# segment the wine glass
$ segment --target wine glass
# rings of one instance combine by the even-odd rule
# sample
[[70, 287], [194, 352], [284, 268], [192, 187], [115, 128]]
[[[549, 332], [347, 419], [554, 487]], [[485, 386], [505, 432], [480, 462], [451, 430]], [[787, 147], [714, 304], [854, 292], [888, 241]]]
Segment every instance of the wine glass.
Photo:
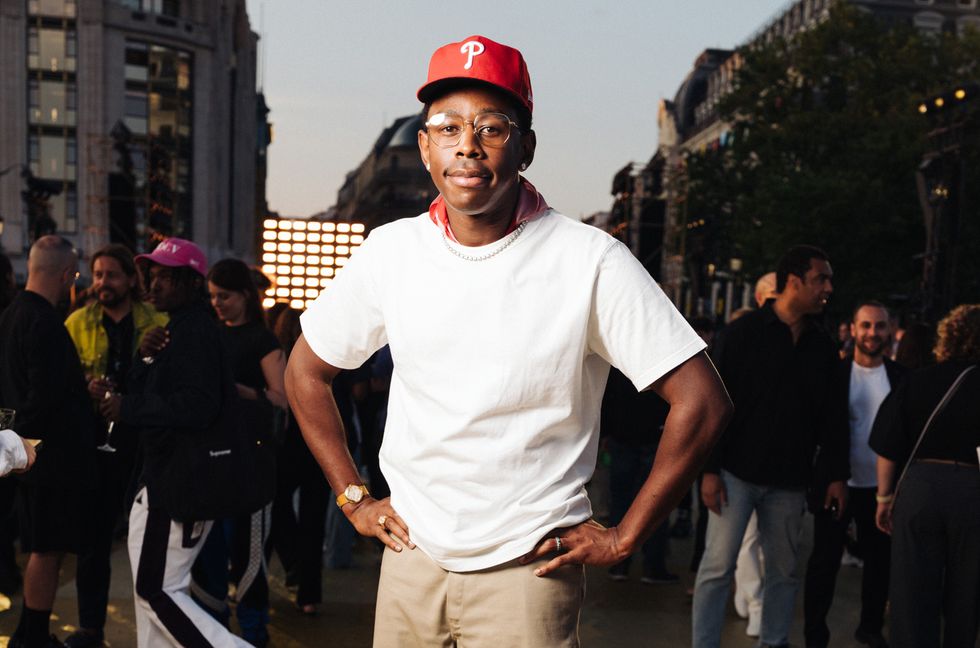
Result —
[[[113, 453], [117, 451], [115, 447], [111, 445], [111, 437], [114, 429], [115, 421], [110, 421], [107, 428], [107, 432], [106, 441], [98, 447], [97, 445], [97, 450], [109, 453]], [[101, 379], [107, 383], [109, 387], [105, 393], [104, 398], [105, 400], [109, 400], [113, 395], [114, 381], [108, 375], [102, 375]]]

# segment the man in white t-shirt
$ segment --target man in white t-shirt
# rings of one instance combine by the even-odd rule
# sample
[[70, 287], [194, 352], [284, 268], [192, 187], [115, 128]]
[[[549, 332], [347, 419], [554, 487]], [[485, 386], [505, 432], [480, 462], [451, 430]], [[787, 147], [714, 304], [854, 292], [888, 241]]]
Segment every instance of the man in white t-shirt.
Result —
[[[669, 513], [687, 489], [731, 412], [730, 402], [700, 340], [626, 247], [600, 230], [557, 214], [520, 174], [533, 160], [536, 140], [531, 127], [532, 93], [522, 53], [478, 35], [436, 50], [418, 97], [425, 105], [418, 141], [422, 160], [440, 193], [427, 213], [377, 228], [302, 318], [303, 333], [291, 356], [286, 376], [290, 405], [346, 516], [360, 533], [385, 543], [375, 622], [375, 646], [443, 645], [490, 646], [575, 646], [584, 585], [584, 564], [610, 566], [632, 553]], [[600, 403], [610, 365], [618, 366], [638, 389], [652, 388], [672, 405], [652, 472], [619, 526], [606, 529], [594, 521], [585, 486], [596, 464]], [[356, 368], [387, 342], [394, 365], [380, 466], [393, 494], [382, 500], [372, 499], [348, 453], [329, 383], [340, 370]]]
[[877, 474], [875, 454], [868, 442], [873, 422], [883, 400], [901, 379], [904, 369], [885, 356], [890, 347], [889, 311], [880, 302], [863, 302], [854, 312], [849, 331], [854, 341], [853, 356], [841, 361], [838, 377], [840, 397], [848, 400], [850, 428], [850, 478], [848, 482], [849, 501], [839, 519], [827, 511], [814, 512], [814, 548], [807, 566], [805, 589], [805, 635], [807, 648], [827, 648], [831, 636], [825, 621], [833, 599], [835, 583], [850, 521], [854, 520], [864, 565], [862, 576], [862, 602], [860, 623], [855, 633], [856, 640], [876, 648], [888, 646], [881, 633], [888, 594], [890, 559], [890, 539], [875, 526]]

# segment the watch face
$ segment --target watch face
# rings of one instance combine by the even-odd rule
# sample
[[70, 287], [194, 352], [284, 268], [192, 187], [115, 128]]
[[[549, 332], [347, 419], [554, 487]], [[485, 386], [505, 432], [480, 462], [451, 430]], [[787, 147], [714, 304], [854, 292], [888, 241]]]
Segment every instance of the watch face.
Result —
[[349, 501], [355, 503], [360, 502], [363, 498], [364, 493], [360, 486], [354, 485], [350, 485], [345, 489], [344, 494]]

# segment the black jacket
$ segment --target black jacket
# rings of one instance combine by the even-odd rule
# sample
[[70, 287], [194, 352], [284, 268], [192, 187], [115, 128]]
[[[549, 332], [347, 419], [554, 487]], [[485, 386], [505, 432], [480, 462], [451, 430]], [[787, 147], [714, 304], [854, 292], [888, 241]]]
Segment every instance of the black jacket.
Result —
[[95, 466], [94, 433], [97, 421], [76, 349], [57, 310], [42, 295], [26, 290], [16, 296], [0, 317], [0, 406], [16, 409], [15, 430], [22, 437], [42, 440], [34, 467], [22, 477], [30, 483], [52, 487], [82, 487], [93, 482]]
[[831, 482], [849, 478], [849, 433], [846, 402], [839, 398], [835, 383], [835, 374], [839, 361], [836, 344], [815, 321], [807, 321], [795, 346], [789, 327], [779, 320], [769, 303], [733, 322], [716, 336], [712, 358], [734, 402], [735, 411], [704, 471], [717, 474], [722, 468], [750, 483], [793, 490], [804, 490], [813, 483], [814, 472]]
[[223, 366], [226, 361], [217, 326], [205, 303], [195, 303], [172, 313], [167, 328], [170, 334], [169, 344], [148, 365], [139, 360], [135, 361], [129, 375], [129, 393], [123, 396], [120, 420], [140, 429], [143, 467], [140, 482], [148, 488], [151, 505], [158, 488], [165, 485], [168, 477], [167, 468], [173, 453], [176, 433], [201, 433], [216, 423], [221, 411], [222, 397], [225, 392]]

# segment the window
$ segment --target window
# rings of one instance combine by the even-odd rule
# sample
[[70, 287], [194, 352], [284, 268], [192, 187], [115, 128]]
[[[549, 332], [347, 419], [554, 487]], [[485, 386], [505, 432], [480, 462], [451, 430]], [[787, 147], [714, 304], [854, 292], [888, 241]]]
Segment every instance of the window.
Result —
[[937, 34], [941, 33], [944, 20], [942, 15], [938, 13], [929, 11], [923, 11], [914, 15], [913, 22], [915, 27], [924, 33]]
[[69, 108], [69, 94], [73, 95], [74, 83], [70, 86], [60, 81], [52, 81], [32, 79], [29, 83], [30, 105], [30, 123], [50, 126], [71, 125], [75, 123], [74, 97], [72, 97]]
[[66, 173], [66, 139], [62, 136], [56, 136], [40, 135], [40, 141], [38, 167], [37, 175], [42, 178], [53, 179], [65, 179]]
[[28, 5], [28, 10], [30, 15], [41, 15], [45, 16], [75, 18], [77, 9], [75, 0], [29, 0]]

